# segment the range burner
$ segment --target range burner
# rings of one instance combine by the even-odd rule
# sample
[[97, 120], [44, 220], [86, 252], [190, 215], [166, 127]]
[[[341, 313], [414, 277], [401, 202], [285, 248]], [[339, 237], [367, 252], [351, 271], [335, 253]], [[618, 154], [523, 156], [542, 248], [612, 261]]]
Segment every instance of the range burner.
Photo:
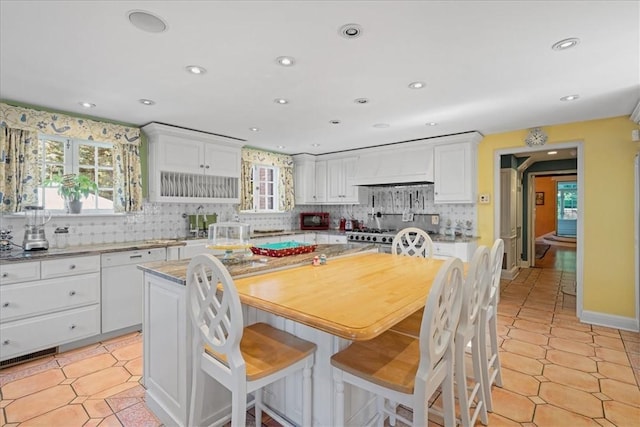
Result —
[[391, 245], [392, 241], [396, 234], [396, 230], [382, 229], [362, 229], [351, 231], [346, 233], [347, 239], [350, 242], [373, 243], [380, 244]]

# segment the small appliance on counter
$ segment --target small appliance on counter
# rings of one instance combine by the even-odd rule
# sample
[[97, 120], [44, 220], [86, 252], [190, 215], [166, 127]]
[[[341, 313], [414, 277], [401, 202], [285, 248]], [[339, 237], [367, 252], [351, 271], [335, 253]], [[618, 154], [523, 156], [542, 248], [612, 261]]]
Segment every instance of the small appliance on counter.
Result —
[[300, 230], [328, 230], [330, 227], [330, 218], [328, 212], [306, 212], [300, 213]]
[[7, 229], [0, 229], [0, 253], [3, 252], [7, 252], [12, 250], [12, 246], [15, 245], [10, 241], [13, 237], [11, 233], [12, 233], [12, 231]]
[[25, 228], [25, 232], [23, 242], [23, 248], [25, 251], [38, 250], [47, 250], [49, 247], [49, 243], [46, 239], [44, 225], [51, 219], [51, 215], [48, 211], [44, 211], [43, 207], [39, 206], [25, 206], [24, 208], [26, 221]]
[[[234, 250], [247, 250], [252, 246], [250, 242], [250, 225], [245, 223], [233, 222], [222, 222], [209, 225], [208, 230], [208, 243], [207, 247], [210, 249], [225, 250], [225, 255], [222, 262], [229, 262], [238, 261], [232, 255]], [[251, 255], [250, 251], [247, 255]]]

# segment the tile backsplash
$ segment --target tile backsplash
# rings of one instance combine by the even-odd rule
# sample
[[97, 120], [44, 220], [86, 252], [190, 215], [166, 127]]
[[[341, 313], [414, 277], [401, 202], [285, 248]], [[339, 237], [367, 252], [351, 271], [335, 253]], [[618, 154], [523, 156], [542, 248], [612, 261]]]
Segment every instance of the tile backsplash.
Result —
[[[299, 213], [307, 211], [330, 212], [332, 228], [338, 229], [340, 218], [356, 219], [374, 227], [376, 223], [371, 220], [373, 212], [382, 212], [381, 227], [397, 229], [409, 226], [420, 226], [425, 217], [419, 213], [414, 215], [414, 222], [402, 222], [401, 212], [394, 212], [388, 207], [380, 206], [372, 207], [370, 197], [367, 205], [299, 205], [291, 212], [275, 214], [251, 213], [237, 213], [237, 205], [217, 204], [145, 203], [141, 212], [121, 215], [66, 215], [54, 216], [45, 227], [45, 233], [52, 246], [54, 231], [57, 227], [69, 227], [69, 245], [74, 246], [139, 241], [155, 239], [166, 239], [183, 238], [189, 236], [188, 215], [216, 213], [218, 222], [231, 221], [236, 218], [251, 225], [252, 230], [290, 230], [299, 228]], [[475, 204], [433, 204], [433, 186], [427, 186], [425, 199], [418, 212], [436, 214], [440, 215], [440, 232], [444, 234], [444, 229], [447, 219], [451, 219], [454, 226], [457, 221], [472, 221], [475, 235], [477, 220], [477, 212]], [[23, 215], [0, 215], [0, 229], [11, 229], [15, 244], [22, 244], [24, 221]]]

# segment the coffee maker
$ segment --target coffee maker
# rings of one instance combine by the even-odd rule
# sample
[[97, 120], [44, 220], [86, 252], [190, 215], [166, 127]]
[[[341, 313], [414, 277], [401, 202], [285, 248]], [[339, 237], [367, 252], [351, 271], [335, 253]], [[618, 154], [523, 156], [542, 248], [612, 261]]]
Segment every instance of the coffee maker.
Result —
[[48, 211], [44, 211], [43, 207], [39, 206], [25, 206], [24, 208], [26, 221], [24, 238], [23, 243], [23, 248], [25, 251], [38, 250], [47, 250], [49, 247], [49, 243], [46, 239], [44, 225], [51, 219], [51, 215]]

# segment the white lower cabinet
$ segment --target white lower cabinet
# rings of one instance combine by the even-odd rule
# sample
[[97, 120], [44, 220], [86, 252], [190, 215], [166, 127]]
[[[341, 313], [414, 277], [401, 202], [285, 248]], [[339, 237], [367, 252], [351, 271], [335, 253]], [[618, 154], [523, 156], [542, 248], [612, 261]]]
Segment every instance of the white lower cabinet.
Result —
[[347, 235], [328, 233], [316, 233], [316, 244], [347, 244]]
[[0, 274], [2, 278], [0, 284], [0, 360], [5, 360], [90, 337], [100, 333], [100, 255], [93, 255], [60, 259], [0, 265]]
[[449, 257], [459, 257], [463, 262], [467, 262], [471, 260], [477, 247], [477, 242], [433, 242], [434, 250], [434, 257], [440, 259], [445, 259]]

